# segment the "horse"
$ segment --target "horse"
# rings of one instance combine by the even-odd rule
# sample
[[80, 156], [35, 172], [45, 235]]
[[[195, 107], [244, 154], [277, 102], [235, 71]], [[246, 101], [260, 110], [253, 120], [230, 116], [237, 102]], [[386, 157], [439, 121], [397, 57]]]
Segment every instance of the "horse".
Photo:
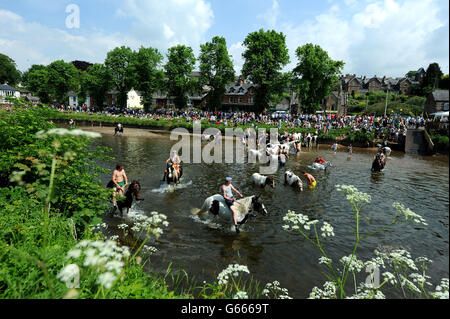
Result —
[[275, 186], [275, 182], [272, 176], [264, 176], [258, 173], [254, 173], [252, 176], [252, 182], [257, 185], [261, 187], [266, 187], [264, 186], [270, 185], [273, 189]]
[[167, 184], [169, 185], [172, 183], [176, 185], [179, 184], [181, 178], [183, 174], [182, 169], [183, 168], [179, 165], [176, 166], [178, 166], [178, 170], [172, 162], [169, 162], [167, 166]]
[[318, 170], [326, 170], [328, 166], [331, 166], [331, 163], [327, 162], [323, 163], [325, 164], [319, 164], [321, 163], [314, 162], [310, 167], [311, 169]]
[[307, 137], [306, 135], [305, 142], [305, 147], [310, 148], [312, 145], [312, 138], [310, 134], [309, 133]]
[[285, 184], [287, 184], [290, 186], [291, 186], [300, 191], [303, 191], [303, 184], [300, 178], [292, 172], [290, 171], [286, 171], [284, 176], [285, 178]]
[[392, 150], [390, 150], [392, 149], [388, 147], [384, 147], [383, 146], [382, 151], [386, 156], [390, 156]]
[[[118, 199], [117, 202], [117, 207], [119, 210], [121, 217], [123, 217], [123, 209], [126, 208], [126, 213], [128, 214], [133, 202], [133, 199], [136, 199], [137, 201], [141, 201], [145, 200], [141, 198], [141, 194], [140, 193], [141, 187], [139, 181], [133, 181], [132, 183], [125, 186], [124, 191], [124, 198], [122, 199]], [[107, 188], [114, 188], [115, 184], [111, 181], [107, 184]], [[116, 209], [116, 206], [113, 206], [110, 215], [113, 215]]]
[[372, 164], [372, 169], [371, 167], [372, 172], [381, 172], [384, 168], [386, 164], [386, 159], [383, 160], [379, 154], [377, 154]]
[[215, 139], [214, 135], [211, 135], [203, 134], [201, 138], [202, 141], [210, 142], [214, 140]]
[[[264, 205], [260, 200], [260, 195], [257, 196], [252, 196], [248, 197], [235, 201], [234, 207], [236, 208], [237, 212], [237, 218], [238, 226], [246, 224], [251, 218], [255, 218], [257, 216], [252, 212], [256, 212], [265, 217], [268, 213]], [[224, 197], [218, 194], [210, 197], [205, 200], [202, 207], [196, 214], [201, 216], [208, 212], [217, 217], [227, 222], [231, 220], [234, 225], [233, 217], [233, 213], [226, 203]], [[236, 232], [239, 233], [239, 227], [236, 227]]]
[[114, 136], [117, 136], [120, 132], [120, 135], [123, 135], [123, 126], [120, 124], [118, 124], [115, 128], [115, 132]]
[[313, 136], [312, 137], [311, 144], [317, 147], [318, 145], [318, 137], [319, 136], [315, 135]]

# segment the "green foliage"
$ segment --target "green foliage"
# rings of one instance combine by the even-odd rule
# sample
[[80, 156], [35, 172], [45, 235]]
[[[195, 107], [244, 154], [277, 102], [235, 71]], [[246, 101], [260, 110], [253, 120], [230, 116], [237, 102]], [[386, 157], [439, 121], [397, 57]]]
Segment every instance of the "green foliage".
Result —
[[66, 104], [68, 101], [67, 95], [70, 91], [79, 92], [80, 86], [80, 76], [79, 72], [72, 63], [67, 63], [61, 60], [52, 62], [49, 66], [37, 65], [33, 65], [28, 71], [24, 73], [23, 82], [29, 90], [33, 92], [45, 103], [49, 103], [55, 101], [61, 104]]
[[298, 65], [294, 68], [293, 73], [296, 78], [297, 91], [299, 92], [302, 105], [305, 112], [310, 113], [314, 113], [319, 110], [322, 102], [330, 93], [333, 87], [338, 80], [338, 76], [344, 66], [344, 62], [332, 60], [324, 50], [320, 46], [309, 43], [296, 49], [296, 55], [299, 61]]
[[201, 45], [201, 50], [199, 58], [200, 66], [199, 90], [201, 91], [204, 85], [210, 86], [211, 90], [208, 95], [208, 106], [215, 110], [221, 110], [222, 106], [222, 100], [225, 93], [225, 86], [235, 80], [235, 73], [232, 62], [228, 53], [225, 38], [216, 36], [211, 41]]
[[134, 68], [136, 71], [136, 89], [140, 91], [142, 95], [142, 100], [145, 111], [149, 110], [153, 102], [153, 93], [162, 88], [164, 79], [164, 72], [160, 69], [163, 57], [157, 49], [141, 47], [136, 53], [136, 56], [134, 62]]
[[135, 53], [129, 47], [121, 46], [123, 47], [118, 47], [107, 53], [107, 56], [104, 63], [108, 71], [111, 75], [114, 88], [119, 92], [117, 100], [118, 106], [125, 109], [127, 102], [127, 95], [128, 91], [132, 89], [136, 82], [134, 65]]
[[107, 93], [112, 87], [112, 76], [106, 67], [102, 64], [94, 64], [93, 66], [89, 67], [83, 78], [82, 85], [91, 98], [91, 103], [103, 110], [103, 107]]
[[177, 108], [185, 108], [187, 105], [187, 93], [194, 91], [198, 85], [190, 75], [194, 68], [196, 60], [192, 48], [183, 45], [180, 45], [169, 48], [167, 55], [168, 61], [164, 67], [167, 80], [166, 83], [166, 90], [169, 96], [175, 96], [174, 103]]
[[21, 77], [21, 73], [17, 68], [15, 61], [9, 57], [5, 55], [0, 53], [0, 84], [5, 84], [5, 83], [10, 85], [13, 86], [20, 82]]
[[255, 112], [261, 112], [269, 106], [274, 96], [280, 96], [284, 90], [280, 85], [280, 80], [283, 76], [282, 71], [283, 67], [289, 63], [289, 55], [284, 33], [278, 33], [274, 30], [265, 31], [261, 28], [259, 31], [250, 33], [246, 38], [243, 43], [246, 49], [243, 55], [245, 62], [242, 69], [242, 74], [256, 85], [255, 108]]

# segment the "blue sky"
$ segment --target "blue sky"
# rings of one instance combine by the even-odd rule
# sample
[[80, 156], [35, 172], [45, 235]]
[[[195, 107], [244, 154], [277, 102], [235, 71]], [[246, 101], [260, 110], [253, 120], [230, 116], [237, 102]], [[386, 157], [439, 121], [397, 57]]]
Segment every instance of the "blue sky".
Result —
[[[241, 44], [248, 33], [260, 29], [274, 29], [285, 34], [292, 62], [284, 69], [291, 70], [297, 62], [294, 52], [297, 47], [309, 42], [320, 45], [331, 57], [345, 62], [344, 73], [372, 76], [403, 76], [406, 72], [427, 66], [433, 62], [439, 63], [444, 73], [449, 73], [449, 9], [447, 0], [324, 0], [318, 1], [296, 0], [90, 0], [20, 0], [10, 1], [0, 0], [0, 53], [6, 54], [15, 60], [22, 72], [33, 64], [47, 64], [57, 59], [103, 62], [107, 52], [116, 46], [125, 45], [135, 49], [141, 46], [154, 46], [164, 53], [171, 45], [182, 44], [190, 45], [198, 55], [199, 45], [218, 35], [225, 37], [237, 71], [239, 72], [244, 62], [241, 55], [245, 49]], [[80, 28], [68, 28], [66, 24], [66, 7], [71, 4], [77, 5], [80, 12]]]

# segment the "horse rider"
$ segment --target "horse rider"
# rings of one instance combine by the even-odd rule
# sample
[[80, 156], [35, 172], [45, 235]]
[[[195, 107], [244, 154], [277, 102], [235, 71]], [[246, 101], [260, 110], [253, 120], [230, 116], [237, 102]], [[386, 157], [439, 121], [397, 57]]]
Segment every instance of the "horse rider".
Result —
[[315, 163], [317, 163], [321, 165], [323, 165], [327, 162], [322, 158], [318, 157], [315, 159]]
[[237, 220], [237, 212], [235, 206], [234, 208], [234, 203], [236, 199], [233, 194], [233, 191], [237, 193], [243, 199], [243, 195], [232, 185], [232, 178], [228, 176], [225, 180], [225, 182], [221, 187], [221, 188], [225, 202], [230, 209], [233, 213], [234, 225], [237, 233], [239, 233], [239, 226]]
[[122, 164], [118, 164], [117, 163], [116, 168], [113, 172], [112, 177], [112, 182], [115, 186], [113, 197], [113, 206], [116, 208], [117, 204], [115, 196], [120, 193], [124, 194], [124, 188], [128, 183], [128, 179], [124, 169], [124, 165]]
[[168, 159], [166, 161], [166, 169], [164, 173], [163, 181], [165, 181], [166, 177], [168, 173], [168, 168], [169, 162], [171, 162], [176, 170], [177, 170], [179, 175], [180, 175], [181, 165], [180, 167], [181, 161], [181, 160], [177, 153], [177, 151], [172, 151], [172, 153]]

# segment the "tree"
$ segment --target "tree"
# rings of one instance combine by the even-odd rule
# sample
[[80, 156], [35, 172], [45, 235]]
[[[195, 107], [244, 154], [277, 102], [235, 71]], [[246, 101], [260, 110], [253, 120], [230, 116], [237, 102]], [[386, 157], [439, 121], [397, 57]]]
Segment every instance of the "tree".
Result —
[[141, 92], [143, 101], [144, 110], [148, 112], [153, 102], [153, 93], [162, 87], [164, 79], [164, 72], [160, 68], [163, 58], [157, 49], [141, 47], [137, 53], [134, 62], [134, 68], [136, 71], [136, 79], [137, 81], [136, 88]]
[[175, 96], [174, 103], [177, 108], [183, 108], [187, 106], [187, 99], [186, 94], [194, 90], [196, 81], [191, 76], [191, 72], [193, 71], [196, 60], [191, 48], [183, 45], [180, 45], [169, 48], [167, 56], [168, 61], [164, 67], [166, 79], [166, 90], [169, 96]]
[[433, 91], [433, 89], [434, 89], [438, 88], [440, 79], [443, 75], [438, 63], [431, 63], [428, 67], [427, 69], [421, 86], [423, 90], [423, 95], [427, 95]]
[[127, 96], [128, 92], [132, 89], [135, 83], [135, 74], [134, 65], [135, 53], [128, 47], [123, 46], [114, 49], [108, 53], [105, 61], [105, 65], [112, 77], [113, 84], [115, 88], [119, 93], [117, 98], [118, 106], [122, 108], [125, 108], [127, 104]]
[[211, 89], [208, 95], [208, 106], [220, 110], [222, 107], [222, 101], [223, 97], [226, 92], [226, 85], [235, 80], [235, 73], [232, 62], [228, 53], [225, 38], [216, 36], [211, 41], [200, 46], [201, 50], [199, 58], [200, 66], [200, 76], [199, 83], [200, 89], [207, 84]]
[[447, 75], [442, 76], [439, 82], [439, 87], [440, 89], [444, 89], [448, 90], [450, 85], [449, 80], [449, 74], [445, 74]]
[[344, 65], [344, 61], [334, 61], [329, 57], [327, 52], [323, 50], [320, 46], [309, 43], [296, 49], [296, 55], [299, 61], [298, 65], [294, 68], [293, 72], [296, 78], [298, 93], [301, 99], [302, 106], [307, 113], [314, 113], [320, 109], [321, 103], [330, 93], [335, 83], [339, 80], [338, 75], [341, 71]]
[[245, 62], [242, 70], [242, 74], [255, 84], [255, 112], [262, 112], [268, 107], [273, 97], [281, 95], [279, 83], [280, 79], [283, 75], [281, 71], [283, 67], [289, 63], [289, 56], [284, 33], [278, 33], [274, 30], [265, 31], [261, 28], [259, 31], [248, 34], [243, 43], [247, 48], [243, 55]]
[[47, 91], [51, 99], [51, 100], [55, 100], [59, 103], [64, 104], [68, 102], [67, 95], [70, 91], [78, 92], [80, 87], [80, 83], [79, 72], [72, 63], [67, 63], [62, 60], [58, 60], [53, 62], [46, 67], [48, 76], [46, 83]]
[[110, 90], [113, 84], [112, 81], [112, 77], [108, 69], [102, 64], [95, 64], [88, 68], [83, 79], [82, 85], [84, 89], [90, 96], [93, 105], [103, 109], [104, 102], [108, 91]]
[[26, 88], [38, 96], [43, 103], [47, 103], [51, 102], [50, 97], [51, 93], [49, 89], [48, 82], [48, 71], [46, 66], [42, 65], [33, 65], [23, 74], [22, 83]]
[[0, 54], [0, 84], [7, 84], [13, 86], [19, 83], [21, 79], [21, 73], [17, 68], [15, 61], [6, 55]]

